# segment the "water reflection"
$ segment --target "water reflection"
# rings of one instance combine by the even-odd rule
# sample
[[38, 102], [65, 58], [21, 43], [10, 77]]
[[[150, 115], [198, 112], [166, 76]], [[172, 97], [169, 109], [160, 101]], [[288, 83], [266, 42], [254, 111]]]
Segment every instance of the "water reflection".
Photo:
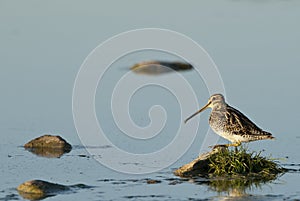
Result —
[[41, 157], [52, 158], [60, 158], [63, 154], [68, 153], [72, 150], [71, 149], [57, 148], [48, 148], [42, 147], [39, 147], [35, 148], [24, 148], [28, 151], [36, 155]]
[[248, 176], [237, 176], [223, 177], [213, 178], [205, 180], [202, 179], [204, 178], [196, 178], [189, 180], [196, 184], [201, 185], [206, 185], [210, 188], [208, 189], [216, 192], [226, 200], [230, 198], [230, 199], [235, 198], [241, 198], [251, 196], [253, 195], [247, 193], [251, 190], [259, 188], [263, 185], [267, 183], [270, 183], [275, 180], [280, 176], [284, 173], [282, 173], [278, 175], [273, 174], [266, 178], [267, 177], [262, 177], [258, 175]]

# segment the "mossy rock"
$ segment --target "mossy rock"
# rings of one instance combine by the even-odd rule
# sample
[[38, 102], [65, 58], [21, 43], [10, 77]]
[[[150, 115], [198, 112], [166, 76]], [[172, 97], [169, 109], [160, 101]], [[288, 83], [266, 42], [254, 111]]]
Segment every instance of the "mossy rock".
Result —
[[232, 197], [238, 197], [247, 196], [246, 191], [254, 186], [259, 188], [261, 184], [264, 184], [274, 180], [284, 173], [287, 169], [280, 167], [273, 159], [262, 157], [260, 152], [248, 152], [246, 148], [240, 147], [233, 150], [220, 146], [213, 148], [210, 152], [200, 155], [198, 158], [174, 171], [174, 174], [181, 177], [188, 178], [196, 183], [208, 185], [211, 190], [219, 192], [226, 193]]
[[52, 196], [62, 191], [66, 191], [70, 189], [68, 186], [52, 183], [40, 180], [30, 180], [32, 181], [27, 181], [18, 186], [17, 189], [19, 193], [23, 198], [31, 200], [37, 200], [42, 199], [47, 197]]
[[285, 169], [280, 167], [279, 165], [272, 160], [261, 156], [259, 151], [258, 153], [254, 152], [248, 153], [244, 147], [240, 147], [233, 150], [223, 147], [216, 147], [211, 151], [207, 153], [201, 155], [196, 159], [174, 171], [175, 175], [183, 177], [192, 177], [196, 176], [213, 178], [214, 177], [243, 176], [259, 177], [263, 178], [266, 177], [270, 177], [274, 178], [274, 174], [275, 175], [285, 172]]

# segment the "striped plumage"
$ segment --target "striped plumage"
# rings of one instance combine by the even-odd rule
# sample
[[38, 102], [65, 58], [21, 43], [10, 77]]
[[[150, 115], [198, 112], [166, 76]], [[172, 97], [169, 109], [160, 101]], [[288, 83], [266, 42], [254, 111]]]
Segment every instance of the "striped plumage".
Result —
[[236, 109], [228, 105], [225, 101], [223, 95], [219, 94], [213, 94], [210, 98], [205, 106], [187, 119], [184, 121], [186, 122], [193, 117], [202, 111], [209, 107], [212, 108], [211, 115], [210, 113], [209, 123], [214, 132], [228, 140], [234, 143], [226, 146], [239, 146], [243, 142], [247, 142], [266, 139], [273, 139], [272, 134], [263, 130], [257, 126], [249, 119], [246, 116]]

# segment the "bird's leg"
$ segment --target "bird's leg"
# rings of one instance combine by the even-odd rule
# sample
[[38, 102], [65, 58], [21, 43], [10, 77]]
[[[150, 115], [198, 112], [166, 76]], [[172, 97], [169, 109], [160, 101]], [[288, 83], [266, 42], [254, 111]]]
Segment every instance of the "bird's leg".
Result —
[[231, 146], [236, 147], [237, 147], [241, 145], [241, 142], [234, 142], [236, 143], [227, 144], [215, 145], [214, 147], [222, 146], [223, 147], [227, 147], [228, 148], [229, 147], [233, 147]]
[[222, 147], [227, 148], [228, 147], [227, 144], [218, 144], [220, 145], [209, 146], [209, 148], [216, 149], [214, 148]]
[[237, 147], [241, 145], [241, 142], [239, 141], [236, 142], [228, 145], [231, 146]]
[[232, 146], [237, 147], [241, 145], [241, 142], [239, 141], [236, 142], [231, 144], [226, 144], [226, 147], [228, 147]]
[[241, 141], [240, 143], [239, 141], [234, 143], [228, 144], [223, 144], [211, 146], [208, 147], [215, 149], [213, 148], [222, 147], [226, 147], [227, 148], [232, 146], [236, 148], [241, 145]]
[[238, 148], [237, 147], [241, 145], [241, 142], [239, 141], [231, 144], [228, 144], [227, 147], [234, 146], [235, 148], [235, 152], [237, 153], [238, 152]]

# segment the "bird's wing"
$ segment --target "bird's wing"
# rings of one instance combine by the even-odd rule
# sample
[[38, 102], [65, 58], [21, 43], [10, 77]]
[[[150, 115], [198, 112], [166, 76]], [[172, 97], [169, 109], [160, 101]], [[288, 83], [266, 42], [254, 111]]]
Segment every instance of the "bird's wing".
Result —
[[243, 135], [250, 135], [248, 134], [255, 135], [268, 135], [267, 132], [264, 131], [253, 123], [252, 121], [239, 111], [236, 109], [230, 106], [227, 106], [226, 111], [226, 115], [227, 124], [225, 125], [226, 129], [231, 130], [234, 134]]

